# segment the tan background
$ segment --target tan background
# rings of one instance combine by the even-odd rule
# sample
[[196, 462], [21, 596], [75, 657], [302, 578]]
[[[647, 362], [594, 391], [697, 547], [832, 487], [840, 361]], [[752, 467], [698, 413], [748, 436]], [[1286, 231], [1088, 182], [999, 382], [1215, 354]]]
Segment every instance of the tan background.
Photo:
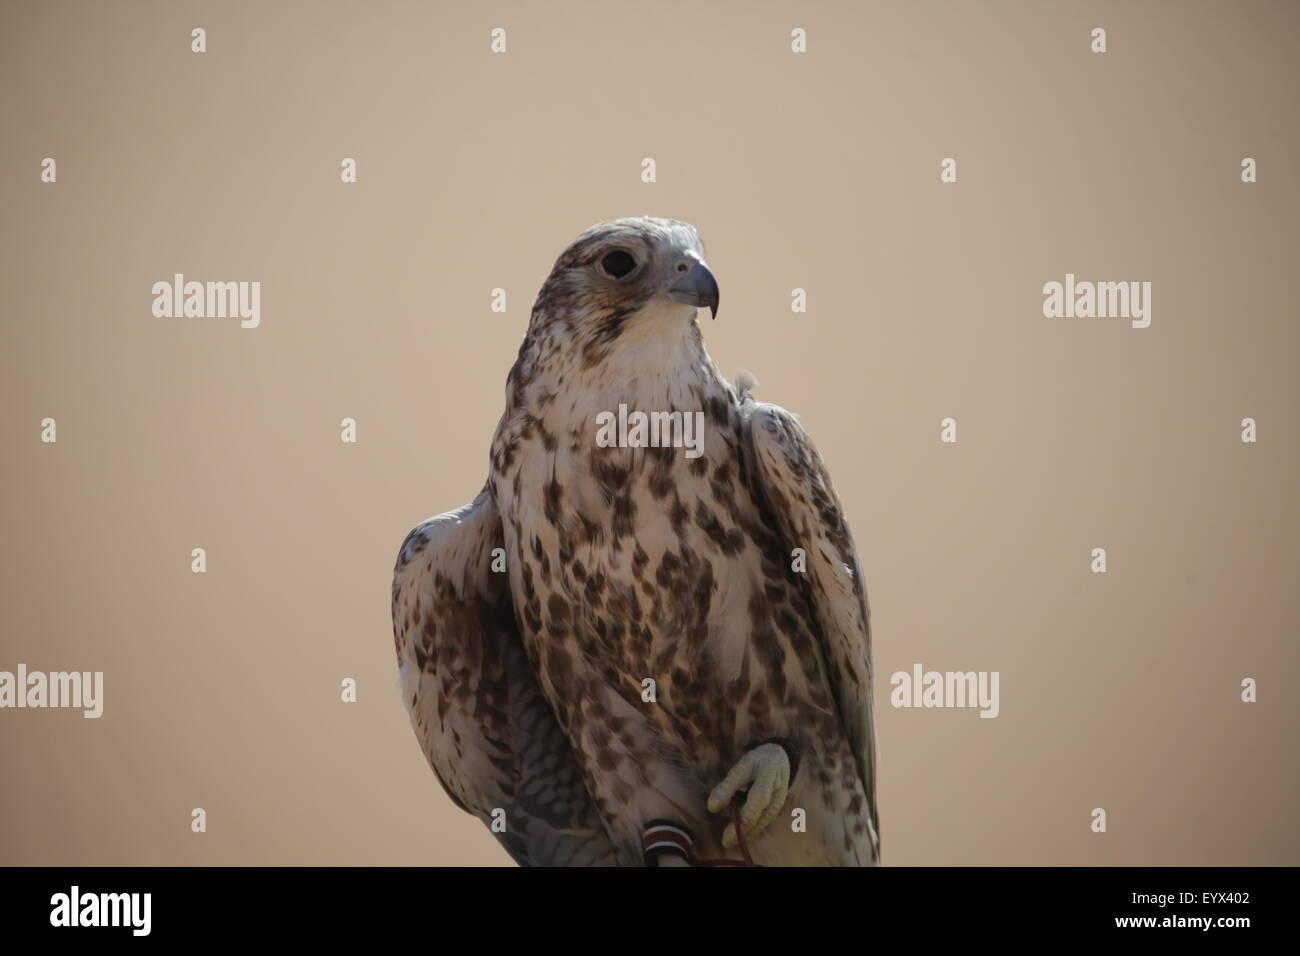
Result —
[[[649, 213], [696, 223], [722, 287], [722, 312], [705, 336], [722, 369], [755, 371], [762, 396], [799, 412], [824, 452], [852, 518], [868, 576], [875, 628], [882, 829], [887, 864], [1300, 863], [1297, 725], [1297, 311], [1295, 293], [1300, 6], [1293, 3], [490, 3], [6, 3], [0, 6], [0, 189], [2, 197], [0, 668], [105, 670], [106, 715], [96, 722], [69, 711], [0, 710], [0, 862], [78, 864], [507, 863], [486, 829], [454, 809], [425, 765], [398, 699], [389, 618], [390, 567], [407, 528], [474, 495], [530, 302], [556, 254], [594, 220]], [[918, 661], [927, 668], [1001, 670], [1002, 714], [889, 708], [888, 676]], [[1153, 281], [1153, 322], [1043, 318], [1041, 285], [1070, 271], [1084, 279]], [[194, 280], [261, 280], [263, 323], [152, 317], [150, 285], [179, 271]], [[342, 157], [358, 158], [360, 183], [339, 183]], [[958, 158], [958, 184], [938, 183], [942, 157]], [[958, 445], [937, 441], [942, 417], [958, 419]], [[508, 54], [487, 52], [494, 26], [509, 30]], [[1259, 420], [1259, 444], [1238, 441], [1243, 416]], [[1110, 572], [1089, 573], [1089, 551], [1108, 548]], [[1238, 701], [1243, 676], [1259, 679], [1259, 703]], [[1092, 27], [1107, 28], [1110, 53], [1089, 53]], [[1259, 160], [1259, 183], [1239, 182], [1241, 157]], [[339, 442], [342, 417], [359, 420], [359, 444]], [[58, 445], [38, 441], [44, 416], [58, 419]], [[340, 704], [339, 682], [356, 677], [360, 702]], [[1109, 833], [1090, 833], [1090, 809], [1107, 808]], [[788, 309], [793, 286], [809, 290], [806, 316]], [[191, 548], [207, 548], [209, 573], [190, 573]], [[788, 51], [794, 26], [809, 31], [807, 55]], [[639, 182], [643, 156], [658, 160], [658, 184]], [[488, 311], [495, 286], [509, 290], [508, 314]], [[192, 27], [208, 29], [208, 53], [190, 53]], [[58, 184], [38, 180], [43, 157], [58, 160]], [[210, 832], [190, 833], [190, 808], [202, 806]]]

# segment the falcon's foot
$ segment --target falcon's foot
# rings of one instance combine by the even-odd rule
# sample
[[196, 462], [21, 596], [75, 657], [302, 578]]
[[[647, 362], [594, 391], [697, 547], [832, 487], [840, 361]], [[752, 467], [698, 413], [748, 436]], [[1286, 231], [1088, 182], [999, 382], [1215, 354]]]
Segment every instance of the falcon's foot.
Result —
[[[782, 809], [788, 796], [791, 777], [790, 759], [786, 751], [781, 745], [771, 742], [762, 744], [750, 751], [733, 766], [722, 782], [713, 789], [708, 799], [708, 811], [715, 813], [725, 810], [735, 794], [749, 788], [739, 815], [746, 839], [757, 836], [775, 819]], [[738, 842], [734, 823], [729, 823], [723, 833], [723, 846], [729, 848], [737, 846]]]

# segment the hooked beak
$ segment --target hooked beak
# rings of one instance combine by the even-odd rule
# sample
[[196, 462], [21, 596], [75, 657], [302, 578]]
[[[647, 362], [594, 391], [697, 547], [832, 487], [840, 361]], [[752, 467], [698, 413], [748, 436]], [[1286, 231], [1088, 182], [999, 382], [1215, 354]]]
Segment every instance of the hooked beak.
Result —
[[689, 269], [680, 275], [667, 290], [668, 296], [674, 300], [699, 307], [708, 306], [712, 316], [715, 320], [719, 302], [719, 290], [715, 277], [707, 266], [699, 259], [691, 259]]

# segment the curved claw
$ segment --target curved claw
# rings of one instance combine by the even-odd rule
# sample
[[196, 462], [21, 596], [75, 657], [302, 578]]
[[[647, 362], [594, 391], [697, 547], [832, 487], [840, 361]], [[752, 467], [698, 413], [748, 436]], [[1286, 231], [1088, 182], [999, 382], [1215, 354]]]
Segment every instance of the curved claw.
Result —
[[[757, 836], [776, 818], [788, 797], [790, 780], [790, 760], [784, 748], [774, 743], [765, 743], [748, 752], [733, 766], [724, 779], [709, 795], [708, 810], [715, 813], [726, 808], [734, 795], [744, 789], [749, 788], [739, 815], [746, 837]], [[723, 847], [735, 847], [738, 842], [734, 824], [728, 824], [723, 835]]]

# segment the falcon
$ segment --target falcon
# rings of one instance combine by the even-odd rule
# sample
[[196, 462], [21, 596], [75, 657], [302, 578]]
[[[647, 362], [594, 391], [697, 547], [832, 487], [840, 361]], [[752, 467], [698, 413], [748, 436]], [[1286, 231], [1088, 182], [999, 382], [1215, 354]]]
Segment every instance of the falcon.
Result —
[[[840, 502], [822, 459], [794, 414], [755, 399], [748, 375], [730, 384], [705, 350], [697, 309], [718, 313], [719, 289], [694, 226], [645, 216], [602, 223], [585, 231], [558, 257], [536, 300], [518, 357], [507, 378], [505, 409], [493, 437], [486, 486], [468, 505], [416, 525], [401, 546], [393, 578], [392, 611], [402, 694], [418, 741], [438, 779], [457, 806], [480, 818], [520, 865], [875, 865], [879, 860], [868, 604], [862, 569]], [[669, 442], [596, 440], [598, 425], [622, 406], [661, 422], [699, 420], [703, 425], [693, 456]]]

